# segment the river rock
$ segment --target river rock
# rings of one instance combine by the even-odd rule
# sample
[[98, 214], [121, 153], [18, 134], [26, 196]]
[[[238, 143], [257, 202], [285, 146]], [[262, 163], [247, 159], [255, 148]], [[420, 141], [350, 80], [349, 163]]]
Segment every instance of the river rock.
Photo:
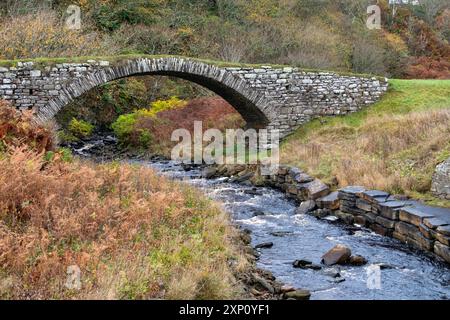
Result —
[[340, 268], [338, 267], [331, 267], [333, 268], [328, 268], [324, 270], [323, 269], [323, 274], [330, 277], [335, 278], [341, 277], [340, 270]]
[[202, 177], [207, 179], [211, 179], [212, 178], [216, 175], [217, 171], [218, 170], [214, 167], [206, 167], [202, 172]]
[[307, 260], [299, 259], [301, 260], [296, 260], [293, 262], [293, 266], [296, 268], [300, 268], [305, 266], [307, 265], [311, 265], [312, 263], [311, 261]]
[[280, 288], [280, 292], [283, 293], [285, 293], [295, 291], [295, 288], [293, 286], [289, 285], [284, 285]]
[[255, 246], [255, 249], [258, 249], [269, 248], [273, 247], [273, 242], [264, 242], [266, 243], [261, 243]]
[[345, 278], [339, 277], [337, 279], [336, 277], [333, 281], [332, 279], [332, 282], [337, 284], [340, 283], [344, 282], [345, 280]]
[[274, 231], [276, 232], [271, 232], [270, 235], [277, 237], [283, 237], [294, 233], [291, 231]]
[[311, 296], [311, 295], [310, 291], [306, 290], [294, 290], [296, 291], [292, 291], [284, 293], [284, 297], [285, 299], [298, 300], [309, 300]]
[[326, 265], [343, 264], [347, 263], [351, 255], [351, 250], [347, 247], [343, 245], [339, 244], [338, 244], [322, 256], [322, 263]]
[[274, 288], [268, 281], [261, 277], [256, 274], [253, 274], [253, 278], [255, 283], [256, 284], [264, 290], [268, 291], [273, 294], [274, 292], [275, 294], [275, 290]]
[[360, 255], [352, 255], [349, 260], [349, 263], [352, 265], [357, 266], [361, 266], [366, 264], [367, 263], [367, 259]]
[[322, 268], [320, 265], [314, 264], [310, 261], [306, 260], [295, 260], [293, 263], [293, 267], [296, 268], [304, 269], [321, 270]]
[[255, 218], [257, 216], [261, 216], [265, 215], [264, 211], [256, 209], [254, 209], [252, 214]]
[[315, 201], [311, 200], [306, 200], [308, 201], [303, 201], [298, 208], [297, 208], [295, 213], [298, 214], [306, 214], [311, 212], [316, 208], [316, 204]]
[[443, 199], [450, 200], [450, 158], [449, 158], [437, 166], [434, 174], [432, 180], [432, 185], [431, 190], [434, 195]]

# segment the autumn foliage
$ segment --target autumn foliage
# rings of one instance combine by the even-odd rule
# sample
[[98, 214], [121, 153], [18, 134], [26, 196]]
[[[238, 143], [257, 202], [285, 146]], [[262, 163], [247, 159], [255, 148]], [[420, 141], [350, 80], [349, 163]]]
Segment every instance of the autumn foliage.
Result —
[[[148, 168], [117, 164], [99, 165], [74, 161], [68, 162], [60, 157], [47, 158], [41, 152], [48, 148], [50, 143], [48, 132], [41, 128], [37, 129], [26, 121], [26, 116], [2, 106], [0, 116], [1, 141], [6, 141], [7, 151], [0, 152], [0, 299], [145, 299], [149, 298], [184, 299], [226, 299], [241, 296], [241, 288], [235, 279], [229, 262], [232, 258], [238, 267], [246, 264], [234, 239], [235, 235], [227, 217], [216, 205], [188, 186], [165, 179]], [[80, 271], [79, 286], [68, 286], [68, 269], [71, 265]]]
[[151, 137], [146, 146], [150, 152], [156, 152], [170, 155], [170, 149], [176, 144], [171, 139], [172, 132], [177, 129], [183, 128], [193, 133], [195, 121], [202, 121], [202, 128], [204, 131], [210, 128], [215, 128], [223, 131], [226, 129], [239, 128], [243, 126], [245, 122], [236, 110], [224, 100], [218, 97], [205, 97], [191, 100], [181, 107], [170, 110], [166, 110], [159, 112], [154, 116], [139, 116], [133, 124], [133, 128], [129, 133], [127, 137], [127, 142], [132, 146], [137, 146], [142, 145], [142, 133], [145, 132]]
[[32, 111], [21, 112], [12, 107], [6, 102], [0, 100], [0, 150], [9, 147], [17, 147], [25, 145], [29, 148], [40, 153], [52, 149], [53, 145], [53, 135], [51, 130], [47, 127], [34, 125], [30, 121], [32, 115]]

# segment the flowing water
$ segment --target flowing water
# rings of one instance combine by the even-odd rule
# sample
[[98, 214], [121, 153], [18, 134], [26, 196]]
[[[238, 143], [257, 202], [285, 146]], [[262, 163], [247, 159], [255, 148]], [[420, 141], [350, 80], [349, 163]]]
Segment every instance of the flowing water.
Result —
[[[331, 299], [335, 300], [358, 299], [450, 299], [450, 269], [445, 265], [422, 253], [414, 251], [394, 239], [383, 237], [359, 228], [342, 225], [334, 221], [320, 220], [308, 215], [295, 215], [296, 204], [285, 197], [284, 193], [270, 188], [256, 188], [227, 182], [227, 178], [207, 180], [202, 178], [199, 169], [185, 171], [181, 166], [169, 161], [147, 161], [129, 160], [131, 162], [151, 167], [172, 178], [183, 180], [200, 189], [209, 197], [222, 203], [224, 208], [238, 225], [251, 231], [253, 245], [272, 241], [273, 247], [260, 250], [260, 256], [257, 263], [258, 267], [271, 271], [279, 281], [300, 288], [309, 289], [312, 293], [311, 299]], [[293, 268], [292, 264], [295, 259], [304, 259], [320, 265], [321, 256], [337, 244], [343, 244], [351, 248], [353, 254], [363, 255], [368, 261], [367, 265], [358, 267], [354, 266], [324, 267], [320, 270], [302, 269]], [[334, 277], [336, 273], [341, 274], [339, 278]]]

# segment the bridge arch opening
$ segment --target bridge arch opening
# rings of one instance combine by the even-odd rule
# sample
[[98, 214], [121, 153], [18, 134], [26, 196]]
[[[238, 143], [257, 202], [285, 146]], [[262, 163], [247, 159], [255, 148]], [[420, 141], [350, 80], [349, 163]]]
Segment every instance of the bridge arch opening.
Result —
[[271, 122], [265, 111], [268, 105], [263, 95], [250, 87], [245, 81], [222, 68], [200, 62], [174, 58], [165, 59], [145, 59], [131, 60], [118, 65], [98, 70], [92, 73], [88, 73], [62, 85], [59, 95], [50, 100], [46, 106], [40, 108], [36, 116], [39, 122], [44, 122], [50, 120], [61, 110], [70, 103], [85, 93], [92, 89], [123, 78], [146, 76], [167, 76], [187, 80], [208, 89], [216, 94], [233, 106], [246, 122], [248, 127], [257, 128], [264, 128]]

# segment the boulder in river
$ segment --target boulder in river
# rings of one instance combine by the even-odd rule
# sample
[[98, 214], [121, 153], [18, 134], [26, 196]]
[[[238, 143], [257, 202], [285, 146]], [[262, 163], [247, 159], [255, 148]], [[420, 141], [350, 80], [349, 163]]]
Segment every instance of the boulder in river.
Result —
[[343, 245], [339, 244], [338, 244], [322, 256], [322, 263], [326, 265], [343, 264], [347, 263], [349, 260], [351, 256], [351, 250], [347, 247]]
[[293, 267], [296, 268], [305, 269], [320, 270], [323, 268], [319, 265], [315, 264], [310, 261], [306, 260], [295, 260], [293, 263]]
[[311, 296], [311, 295], [310, 291], [306, 290], [299, 290], [298, 288], [298, 290], [287, 292], [283, 295], [285, 299], [294, 300], [309, 300]]
[[303, 267], [307, 265], [311, 265], [312, 263], [311, 261], [307, 260], [300, 259], [302, 260], [295, 260], [293, 263], [293, 265], [295, 268], [299, 268]]
[[367, 259], [360, 255], [352, 255], [349, 260], [349, 263], [352, 265], [357, 266], [361, 266], [366, 264], [367, 263]]
[[212, 178], [216, 175], [217, 171], [217, 168], [213, 167], [206, 167], [202, 172], [202, 177], [207, 179], [211, 179]]
[[315, 201], [311, 200], [306, 200], [308, 201], [303, 201], [300, 205], [296, 210], [296, 214], [306, 214], [313, 211], [316, 207], [316, 205]]
[[256, 249], [271, 248], [273, 246], [273, 242], [264, 242], [266, 243], [261, 243], [255, 246], [255, 250]]

